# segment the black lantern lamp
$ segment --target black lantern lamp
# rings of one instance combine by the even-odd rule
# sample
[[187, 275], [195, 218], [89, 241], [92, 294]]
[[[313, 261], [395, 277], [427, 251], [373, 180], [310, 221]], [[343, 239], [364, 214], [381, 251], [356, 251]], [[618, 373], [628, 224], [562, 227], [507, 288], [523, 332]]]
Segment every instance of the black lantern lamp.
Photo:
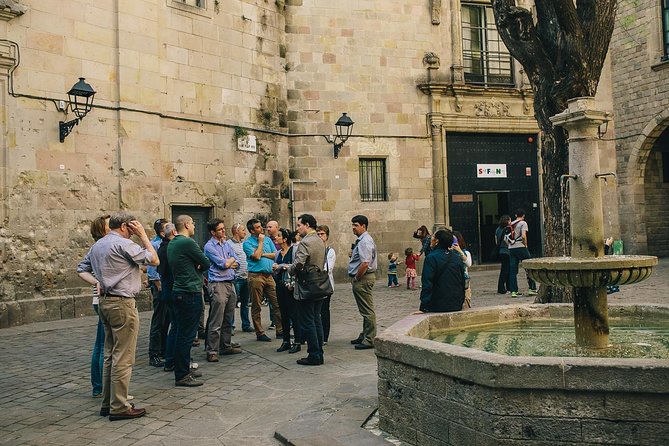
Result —
[[343, 113], [341, 117], [338, 120], [335, 125], [336, 131], [336, 136], [324, 136], [324, 137], [328, 143], [334, 144], [334, 158], [338, 158], [339, 153], [343, 145], [348, 139], [350, 136], [352, 131], [352, 127], [354, 123], [351, 118], [347, 116], [347, 113]]
[[80, 77], [78, 82], [72, 87], [68, 93], [68, 105], [77, 118], [67, 122], [60, 121], [59, 126], [60, 142], [63, 143], [65, 138], [79, 122], [82, 119], [88, 114], [92, 107], [95, 92], [89, 84], [85, 82], [85, 78]]

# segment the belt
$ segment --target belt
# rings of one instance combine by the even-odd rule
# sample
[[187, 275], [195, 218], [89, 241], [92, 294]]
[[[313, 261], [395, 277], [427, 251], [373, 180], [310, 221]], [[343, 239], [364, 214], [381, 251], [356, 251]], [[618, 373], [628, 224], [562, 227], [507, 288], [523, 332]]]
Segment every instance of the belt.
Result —
[[[373, 274], [376, 272], [374, 271], [368, 271], [363, 274], [364, 275]], [[357, 275], [355, 274], [349, 274], [349, 277], [354, 277]]]
[[100, 295], [99, 298], [103, 298], [101, 299], [113, 297], [114, 298], [134, 298], [134, 296], [124, 296], [118, 295], [107, 294], [103, 295]]
[[231, 283], [235, 280], [223, 280], [221, 281], [213, 281], [210, 283]]
[[273, 273], [257, 272], [250, 272], [247, 274], [251, 275], [251, 274], [267, 276], [271, 276], [272, 274]]

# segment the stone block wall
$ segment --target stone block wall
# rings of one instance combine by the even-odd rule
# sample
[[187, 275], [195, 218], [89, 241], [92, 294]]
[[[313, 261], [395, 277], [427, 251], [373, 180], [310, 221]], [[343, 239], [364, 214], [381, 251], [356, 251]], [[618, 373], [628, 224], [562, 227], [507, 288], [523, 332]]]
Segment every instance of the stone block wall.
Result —
[[[177, 0], [144, 0], [131, 2], [87, 1], [48, 2], [25, 0], [26, 13], [7, 21], [0, 21], [0, 38], [15, 41], [18, 53], [3, 50], [3, 74], [14, 64], [11, 78], [0, 76], [3, 94], [0, 101], [0, 171], [2, 207], [0, 226], [0, 321], [6, 325], [89, 314], [91, 310], [70, 302], [88, 299], [90, 290], [75, 274], [76, 266], [92, 242], [89, 232], [90, 221], [99, 215], [123, 208], [134, 214], [148, 229], [157, 217], [171, 217], [172, 205], [210, 207], [212, 216], [223, 217], [229, 225], [254, 217], [288, 219], [288, 180], [284, 32], [285, 24], [283, 2], [244, 0], [207, 1], [202, 9]], [[58, 140], [58, 122], [75, 118], [57, 110], [56, 105], [81, 75], [97, 91], [93, 109], [61, 144]], [[243, 132], [257, 136], [258, 153], [237, 150], [237, 135]]]
[[646, 202], [646, 223], [648, 234], [649, 245], [648, 249], [649, 253], [659, 256], [669, 256], [669, 226], [666, 224], [669, 219], [669, 183], [664, 182], [663, 173], [663, 166], [662, 153], [654, 150], [649, 156], [646, 166], [646, 170], [644, 180], [644, 191]]
[[[661, 394], [639, 396], [623, 393], [616, 395], [592, 392], [583, 393], [546, 390], [536, 390], [530, 393], [525, 390], [485, 388], [468, 381], [445, 377], [437, 373], [378, 357], [379, 383], [379, 414], [380, 428], [413, 445], [518, 445], [573, 444], [585, 445], [606, 444], [629, 445], [662, 445], [667, 431], [667, 410], [661, 410], [665, 396]], [[618, 410], [615, 400], [638, 400], [630, 406], [635, 413]]]
[[615, 129], [618, 169], [618, 189], [620, 205], [620, 225], [626, 253], [631, 254], [652, 253], [652, 248], [655, 244], [653, 230], [648, 226], [653, 217], [650, 213], [651, 207], [655, 212], [666, 213], [669, 206], [666, 194], [656, 193], [654, 185], [644, 183], [653, 176], [646, 172], [653, 167], [649, 159], [654, 142], [669, 125], [669, 62], [662, 60], [662, 32], [660, 3], [652, 0], [619, 2], [616, 24], [610, 46], [610, 54], [612, 67], [613, 99], [615, 114]]

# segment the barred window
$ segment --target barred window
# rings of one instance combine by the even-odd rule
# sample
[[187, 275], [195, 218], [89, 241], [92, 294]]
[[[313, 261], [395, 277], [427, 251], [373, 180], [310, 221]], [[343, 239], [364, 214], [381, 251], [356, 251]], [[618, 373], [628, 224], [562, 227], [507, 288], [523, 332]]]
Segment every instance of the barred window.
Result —
[[360, 187], [361, 201], [387, 201], [386, 172], [386, 159], [364, 159], [360, 158], [359, 163]]
[[200, 8], [204, 7], [204, 0], [181, 0], [186, 4], [191, 6], [200, 7]]
[[463, 55], [465, 82], [470, 84], [489, 85], [513, 85], [513, 60], [503, 42], [496, 27], [493, 12], [490, 6], [475, 4], [463, 4], [461, 9], [462, 15]]
[[662, 0], [661, 4], [662, 6], [662, 19], [663, 41], [663, 53], [662, 60], [669, 60], [669, 0]]

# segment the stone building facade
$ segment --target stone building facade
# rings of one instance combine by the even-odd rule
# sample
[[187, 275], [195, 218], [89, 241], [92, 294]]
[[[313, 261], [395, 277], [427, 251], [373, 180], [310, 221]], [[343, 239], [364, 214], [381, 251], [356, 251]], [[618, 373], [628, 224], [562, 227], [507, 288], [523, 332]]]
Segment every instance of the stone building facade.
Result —
[[660, 1], [619, 1], [617, 24], [610, 47], [613, 78], [613, 98], [616, 126], [615, 138], [618, 167], [618, 185], [620, 204], [620, 226], [625, 248], [628, 253], [648, 254], [662, 256], [669, 255], [669, 189], [669, 3]]
[[[191, 213], [202, 228], [209, 217], [222, 217], [228, 226], [256, 217], [290, 227], [300, 213], [309, 212], [331, 227], [331, 242], [339, 254], [335, 274], [345, 279], [347, 254], [354, 239], [350, 231], [350, 217], [361, 212], [370, 218], [370, 232], [378, 243], [381, 275], [389, 253], [420, 246], [411, 236], [416, 227], [454, 226], [465, 234], [477, 262], [484, 261], [498, 215], [523, 206], [530, 214], [534, 246], [541, 247], [541, 177], [537, 129], [532, 110], [532, 93], [519, 65], [506, 55], [491, 21], [488, 0], [412, 0], [399, 3], [379, 0], [333, 3], [326, 0], [70, 0], [59, 2], [0, 0], [0, 109], [0, 200], [0, 326], [90, 314], [90, 297], [73, 270], [91, 243], [88, 226], [94, 217], [118, 209], [129, 209], [148, 227], [155, 218]], [[57, 123], [74, 118], [63, 111], [66, 93], [81, 76], [96, 90], [93, 109], [60, 144]], [[353, 134], [336, 159], [324, 135], [334, 134], [334, 123], [344, 111], [354, 120]], [[613, 125], [601, 145], [603, 169], [615, 169]], [[598, 96], [602, 109], [612, 110], [610, 72], [605, 71]], [[605, 201], [618, 208], [614, 186], [605, 188]], [[616, 211], [605, 223], [609, 232], [618, 232]]]

